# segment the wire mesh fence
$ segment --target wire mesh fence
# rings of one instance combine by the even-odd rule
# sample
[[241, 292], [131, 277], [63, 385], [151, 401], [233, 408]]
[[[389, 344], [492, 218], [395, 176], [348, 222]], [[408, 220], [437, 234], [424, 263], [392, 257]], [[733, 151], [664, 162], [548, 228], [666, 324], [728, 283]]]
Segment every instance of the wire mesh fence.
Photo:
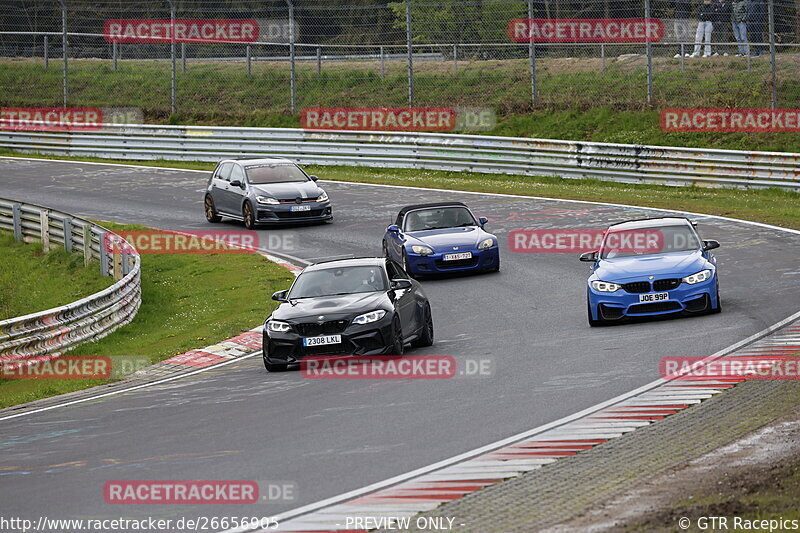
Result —
[[605, 106], [621, 109], [684, 107], [792, 107], [800, 100], [800, 0], [440, 0], [331, 0], [314, 2], [302, 0], [148, 0], [140, 2], [67, 0], [0, 0], [0, 106], [120, 106], [141, 108], [149, 121], [165, 121], [186, 116], [211, 123], [257, 124], [265, 115], [290, 115], [312, 106], [489, 106], [502, 114], [539, 108], [576, 110]]

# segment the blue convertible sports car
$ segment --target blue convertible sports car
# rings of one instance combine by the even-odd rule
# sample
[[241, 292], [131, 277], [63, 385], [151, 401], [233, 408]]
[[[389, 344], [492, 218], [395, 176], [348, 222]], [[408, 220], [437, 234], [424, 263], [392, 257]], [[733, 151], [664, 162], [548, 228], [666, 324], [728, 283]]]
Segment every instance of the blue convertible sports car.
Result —
[[598, 326], [629, 317], [651, 316], [682, 312], [687, 314], [718, 313], [721, 309], [715, 256], [708, 252], [720, 246], [715, 240], [702, 240], [693, 224], [686, 218], [656, 218], [626, 222], [610, 226], [604, 235], [600, 250], [581, 254], [580, 261], [591, 262], [592, 273], [588, 281], [588, 319], [590, 326]]
[[383, 254], [401, 264], [411, 276], [471, 271], [499, 271], [500, 263], [497, 237], [483, 230], [488, 220], [482, 217], [478, 220], [464, 203], [456, 202], [436, 203], [405, 206], [397, 216], [395, 224], [389, 226], [383, 238]]

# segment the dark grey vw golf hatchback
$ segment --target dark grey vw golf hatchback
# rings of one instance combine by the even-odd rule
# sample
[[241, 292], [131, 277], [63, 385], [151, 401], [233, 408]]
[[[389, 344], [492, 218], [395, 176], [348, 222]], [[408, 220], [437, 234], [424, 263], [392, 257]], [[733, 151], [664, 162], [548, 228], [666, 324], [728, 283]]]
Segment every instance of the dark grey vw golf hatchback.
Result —
[[224, 160], [218, 164], [209, 180], [204, 199], [204, 210], [208, 222], [218, 222], [224, 217], [241, 220], [249, 230], [260, 224], [274, 224], [328, 222], [332, 220], [331, 204], [325, 191], [316, 184], [317, 177], [308, 175], [292, 161], [280, 158], [264, 158], [266, 159]]

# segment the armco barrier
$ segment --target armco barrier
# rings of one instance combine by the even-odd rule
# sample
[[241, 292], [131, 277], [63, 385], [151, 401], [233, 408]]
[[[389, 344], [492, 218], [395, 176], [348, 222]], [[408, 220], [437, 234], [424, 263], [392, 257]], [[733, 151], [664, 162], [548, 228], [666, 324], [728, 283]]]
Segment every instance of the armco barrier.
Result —
[[67, 305], [15, 318], [0, 321], [0, 362], [21, 361], [29, 358], [55, 356], [78, 343], [100, 338], [132, 320], [141, 304], [140, 271], [140, 259], [136, 251], [126, 247], [131, 253], [109, 253], [103, 245], [108, 230], [87, 220], [39, 206], [0, 199], [0, 229], [12, 231], [17, 240], [40, 240], [45, 251], [54, 246], [62, 246], [69, 252], [82, 252], [86, 266], [95, 259], [100, 263], [100, 274], [114, 276], [116, 282], [104, 290]]
[[44, 132], [0, 131], [0, 147], [25, 152], [138, 160], [147, 159], [218, 161], [223, 158], [240, 158], [270, 156], [287, 157], [301, 164], [348, 165], [401, 168], [413, 168], [575, 178], [592, 178], [622, 182], [704, 186], [751, 187], [779, 187], [800, 190], [800, 154], [647, 146], [453, 134], [332, 131], [309, 131], [297, 129], [141, 125], [118, 125], [107, 124], [98, 132]]

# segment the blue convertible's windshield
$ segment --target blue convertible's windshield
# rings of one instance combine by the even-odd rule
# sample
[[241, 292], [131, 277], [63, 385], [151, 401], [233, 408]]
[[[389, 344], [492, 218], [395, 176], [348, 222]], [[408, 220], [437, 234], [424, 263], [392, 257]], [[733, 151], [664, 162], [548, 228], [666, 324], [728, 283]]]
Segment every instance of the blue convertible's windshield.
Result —
[[288, 299], [293, 299], [339, 295], [383, 291], [388, 290], [388, 283], [381, 267], [377, 266], [349, 266], [351, 267], [333, 268], [304, 272], [297, 278], [288, 295]]
[[696, 233], [687, 225], [671, 225], [655, 227], [620, 230], [611, 230], [606, 233], [600, 251], [600, 257], [604, 259], [691, 251], [701, 249], [701, 244]]
[[473, 226], [477, 226], [477, 223], [469, 210], [463, 207], [443, 207], [439, 208], [422, 209], [409, 212], [405, 217], [404, 230], [409, 232], [458, 227]]

